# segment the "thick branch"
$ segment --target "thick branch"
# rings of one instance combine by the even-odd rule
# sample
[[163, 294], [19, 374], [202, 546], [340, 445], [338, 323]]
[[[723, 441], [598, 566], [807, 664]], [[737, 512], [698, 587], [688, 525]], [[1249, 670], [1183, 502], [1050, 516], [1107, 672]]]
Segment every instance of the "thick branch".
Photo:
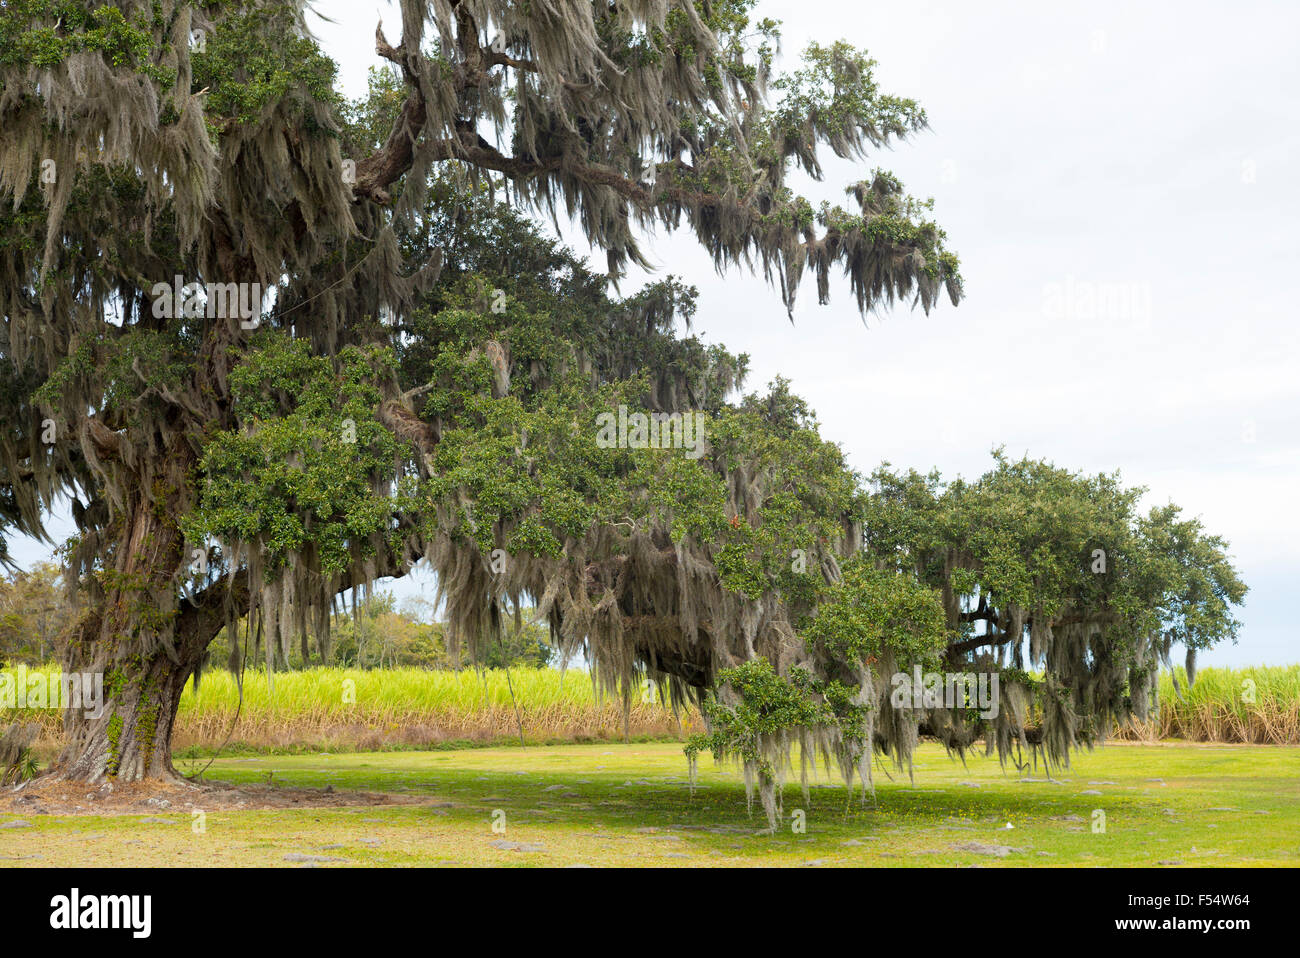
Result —
[[392, 200], [387, 188], [409, 170], [413, 164], [416, 141], [426, 122], [427, 108], [418, 78], [413, 73], [403, 47], [393, 47], [384, 39], [381, 25], [376, 28], [376, 49], [378, 54], [396, 64], [402, 69], [410, 93], [384, 145], [377, 153], [358, 163], [353, 194], [385, 206]]
[[86, 435], [95, 449], [96, 455], [101, 459], [120, 460], [122, 437], [95, 417], [88, 417], [85, 424]]
[[1019, 637], [1012, 633], [999, 633], [982, 635], [950, 645], [946, 650], [945, 655], [950, 660], [957, 656], [965, 654], [985, 646], [1001, 646], [1014, 641]]
[[434, 427], [422, 420], [400, 402], [390, 400], [381, 404], [378, 413], [379, 422], [400, 438], [414, 443], [424, 457], [432, 456], [438, 441], [438, 436]]

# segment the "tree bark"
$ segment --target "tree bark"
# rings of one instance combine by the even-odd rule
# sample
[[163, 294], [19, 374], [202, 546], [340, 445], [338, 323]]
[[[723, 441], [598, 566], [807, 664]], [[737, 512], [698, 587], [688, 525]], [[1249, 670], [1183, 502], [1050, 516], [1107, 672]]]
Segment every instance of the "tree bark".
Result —
[[99, 575], [102, 591], [79, 624], [63, 665], [68, 671], [102, 676], [103, 702], [98, 715], [83, 708], [68, 708], [64, 716], [65, 746], [51, 771], [62, 779], [91, 783], [106, 781], [179, 780], [171, 759], [171, 736], [182, 691], [224, 618], [206, 606], [177, 598], [177, 571], [184, 559], [184, 540], [172, 517], [180, 514], [191, 457], [181, 452], [163, 469], [170, 490], [161, 503], [136, 494], [121, 519], [120, 534], [114, 548], [112, 568]]
[[142, 661], [139, 656], [115, 656], [104, 661], [104, 700], [102, 713], [96, 717], [87, 716], [82, 709], [69, 709], [65, 714], [66, 745], [53, 771], [62, 779], [92, 783], [107, 781], [132, 782], [152, 779], [176, 781], [180, 779], [171, 761], [171, 738], [181, 693], [203, 654], [200, 648], [197, 654], [173, 659], [164, 651]]

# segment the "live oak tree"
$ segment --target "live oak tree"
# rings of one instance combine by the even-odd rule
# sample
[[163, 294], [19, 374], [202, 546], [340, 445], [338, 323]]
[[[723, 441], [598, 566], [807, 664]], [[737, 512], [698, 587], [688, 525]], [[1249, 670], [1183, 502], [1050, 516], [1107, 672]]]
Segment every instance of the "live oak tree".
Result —
[[1146, 717], [1156, 704], [1156, 668], [1162, 662], [1172, 668], [1170, 653], [1175, 644], [1185, 648], [1188, 680], [1194, 680], [1196, 653], [1221, 641], [1235, 641], [1240, 625], [1231, 608], [1243, 601], [1246, 590], [1227, 552], [1227, 544], [1171, 503], [1142, 514], [1136, 506], [1146, 489], [1122, 486], [1118, 475], [1084, 475], [1032, 460], [1012, 461], [996, 450], [994, 468], [975, 482], [942, 482], [938, 474], [894, 473], [885, 465], [874, 473], [865, 521], [864, 551], [880, 566], [909, 574], [939, 594], [950, 641], [941, 647], [940, 664], [948, 671], [994, 669], [1000, 672], [1003, 708], [993, 723], [970, 723], [962, 711], [932, 710], [922, 728], [957, 750], [968, 747], [978, 733], [1004, 757], [1014, 745], [1041, 755], [1050, 763], [1067, 762], [1072, 748], [1101, 741], [1114, 721]]
[[[483, 282], [492, 264], [469, 259], [442, 278], [444, 235], [464, 230], [474, 197], [496, 189], [520, 207], [574, 218], [616, 275], [641, 259], [634, 236], [640, 227], [688, 228], [721, 267], [753, 266], [776, 285], [789, 309], [807, 273], [824, 302], [837, 268], [862, 311], [900, 299], [929, 307], [962, 294], [958, 265], [928, 211], [883, 170], [848, 188], [850, 207], [810, 204], [787, 185], [792, 168], [820, 176], [819, 149], [855, 158], [924, 127], [923, 110], [877, 89], [868, 57], [843, 43], [810, 47], [793, 72], [773, 74], [777, 25], [751, 18], [752, 0], [552, 0], [403, 0], [400, 41], [376, 31], [376, 51], [393, 72], [356, 117], [335, 91], [334, 67], [307, 34], [299, 2], [12, 0], [0, 8], [0, 370], [0, 514], [8, 530], [43, 537], [48, 514], [67, 501], [78, 529], [65, 552], [70, 573], [88, 602], [65, 664], [106, 674], [107, 707], [97, 720], [70, 710], [58, 774], [73, 779], [173, 777], [169, 739], [180, 693], [216, 633], [249, 615], [270, 645], [326, 626], [333, 597], [427, 559], [438, 573], [457, 638], [484, 643], [524, 595], [534, 598], [561, 644], [589, 643], [601, 679], [616, 685], [648, 667], [677, 690], [709, 687], [720, 668], [764, 657], [783, 673], [804, 655], [794, 624], [839, 575], [836, 556], [855, 548], [858, 488], [786, 389], [724, 407], [739, 359], [667, 333], [692, 300], [671, 281], [619, 302], [577, 283], [573, 317], [556, 317], [522, 291]], [[594, 414], [622, 404], [655, 413], [706, 412], [710, 451], [699, 460], [642, 449], [600, 449], [592, 440]]]
[[[1034, 460], [1010, 461], [998, 449], [993, 469], [973, 483], [881, 467], [872, 474], [858, 515], [862, 522], [861, 550], [842, 563], [839, 577], [819, 584], [814, 608], [798, 622], [802, 659], [783, 670], [760, 657], [719, 671], [717, 697], [702, 702], [709, 730], [687, 744], [693, 768], [701, 750], [741, 762], [751, 799], [756, 790], [772, 827], [781, 813], [782, 784], [797, 750], [806, 797], [809, 766], [818, 756], [836, 764], [850, 787], [855, 774], [869, 790], [874, 753], [890, 754], [899, 768], [907, 768], [919, 735], [930, 735], [961, 756], [980, 740], [1003, 761], [1068, 764], [1071, 750], [1100, 743], [1114, 723], [1147, 718], [1156, 706], [1156, 669], [1176, 645], [1185, 648], [1188, 681], [1194, 680], [1197, 651], [1236, 638], [1240, 624], [1232, 612], [1247, 593], [1222, 541], [1171, 503], [1140, 513], [1141, 488], [1124, 488], [1117, 475], [1082, 475]], [[996, 709], [982, 709], [970, 686], [950, 679], [978, 674], [998, 678]], [[896, 699], [900, 678], [910, 678], [922, 671], [923, 688]]]
[[[295, 641], [327, 658], [336, 600], [425, 563], [436, 573], [450, 648], [484, 662], [529, 611], [566, 658], [584, 652], [600, 685], [627, 701], [647, 675], [675, 702], [699, 702], [710, 728], [687, 749], [738, 759], [772, 824], [794, 749], [868, 785], [876, 753], [905, 766], [922, 732], [961, 752], [981, 738], [1004, 759], [1027, 748], [1055, 763], [1152, 704], [1154, 666], [1177, 644], [1193, 651], [1234, 636], [1242, 586], [1220, 542], [1172, 506], [1138, 515], [1139, 491], [1041, 463], [1004, 461], [973, 484], [881, 469], [864, 484], [785, 382], [743, 395], [748, 360], [688, 334], [696, 292], [670, 276], [624, 298], [514, 209], [574, 218], [616, 275], [639, 259], [638, 226], [688, 227], [721, 266], [754, 266], [776, 284], [790, 309], [806, 272], [826, 300], [832, 269], [842, 268], [859, 307], [961, 298], [958, 267], [927, 211], [883, 171], [850, 188], [856, 209], [814, 208], [785, 185], [791, 167], [819, 175], [818, 145], [852, 158], [924, 126], [920, 108], [877, 90], [868, 58], [843, 44], [811, 48], [793, 73], [771, 75], [776, 25], [750, 19], [751, 3], [404, 2], [401, 43], [376, 36], [382, 69], [359, 104], [343, 102], [293, 3], [79, 4], [26, 0], [0, 10], [0, 307], [1, 511], [6, 527], [35, 536], [64, 497], [79, 528], [66, 550], [69, 574], [89, 603], [70, 644], [68, 666], [105, 673], [106, 709], [96, 721], [71, 710], [57, 774], [82, 781], [174, 776], [168, 747], [179, 694], [224, 628], [233, 658], [259, 645], [269, 668]], [[914, 668], [997, 673], [1005, 706], [986, 719], [966, 702], [896, 706], [892, 678]], [[600, 441], [599, 418], [614, 412], [634, 425], [614, 444]]]

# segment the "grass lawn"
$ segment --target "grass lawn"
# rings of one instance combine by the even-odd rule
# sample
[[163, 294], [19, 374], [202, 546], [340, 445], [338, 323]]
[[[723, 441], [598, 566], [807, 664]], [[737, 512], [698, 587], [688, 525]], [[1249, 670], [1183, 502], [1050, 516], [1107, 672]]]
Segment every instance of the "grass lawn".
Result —
[[[914, 784], [896, 774], [891, 782], [877, 767], [877, 799], [847, 805], [844, 785], [819, 777], [806, 804], [796, 782], [785, 793], [785, 825], [774, 835], [761, 834], [762, 814], [747, 815], [739, 772], [701, 757], [699, 786], [692, 797], [680, 745], [656, 743], [222, 758], [214, 763], [206, 779], [245, 785], [272, 784], [387, 792], [410, 805], [206, 811], [206, 831], [193, 833], [190, 808], [171, 807], [138, 815], [31, 815], [0, 816], [0, 864], [15, 866], [223, 866], [364, 865], [665, 866], [951, 866], [1300, 865], [1300, 747], [1114, 744], [1082, 756], [1048, 782], [1040, 770], [1024, 780], [992, 758], [970, 757], [966, 768], [932, 744], [918, 749]], [[1094, 810], [1105, 812], [1105, 831], [1093, 832]], [[796, 809], [804, 811], [805, 833], [792, 829]]]

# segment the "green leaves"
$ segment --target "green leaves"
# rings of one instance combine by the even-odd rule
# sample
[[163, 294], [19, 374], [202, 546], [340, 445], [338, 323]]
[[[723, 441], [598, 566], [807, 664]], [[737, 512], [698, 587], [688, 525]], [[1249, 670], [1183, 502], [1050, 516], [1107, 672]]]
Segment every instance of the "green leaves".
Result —
[[732, 704], [719, 699], [705, 701], [702, 707], [710, 732], [691, 736], [684, 750], [691, 759], [703, 751], [711, 751], [719, 761], [733, 755], [746, 762], [764, 762], [765, 739], [802, 730], [813, 731], [841, 725], [852, 734], [859, 734], [865, 713], [861, 707], [852, 705], [846, 686], [818, 681], [806, 669], [792, 668], [788, 676], [779, 676], [766, 658], [757, 658], [736, 667], [722, 670], [718, 676], [718, 686], [725, 691]]
[[[787, 139], [811, 142], [824, 139], [839, 157], [863, 156], [866, 146], [883, 147], [890, 139], [903, 138], [926, 127], [926, 114], [915, 101], [881, 94], [874, 80], [873, 70], [877, 63], [865, 53], [842, 41], [826, 46], [813, 42], [804, 51], [802, 68], [777, 78], [772, 85], [783, 95], [775, 110], [776, 126]], [[814, 164], [808, 166], [810, 173], [819, 174], [819, 168]]]
[[[204, 109], [214, 130], [225, 119], [242, 125], [258, 122], [270, 107], [297, 96], [341, 108], [342, 98], [333, 90], [337, 66], [319, 50], [314, 41], [298, 29], [297, 13], [292, 6], [230, 3], [231, 13], [214, 21], [213, 27], [204, 37], [203, 49], [192, 52], [193, 88], [208, 90]], [[311, 124], [311, 112], [304, 109], [302, 119]]]
[[832, 667], [852, 669], [887, 655], [902, 666], [935, 664], [947, 642], [948, 631], [938, 593], [905, 574], [876, 568], [867, 556], [859, 554], [844, 562], [841, 581], [825, 589], [815, 614], [803, 633], [809, 643]]
[[258, 336], [252, 349], [230, 375], [239, 427], [215, 435], [205, 449], [201, 465], [203, 482], [200, 508], [182, 524], [190, 541], [200, 542], [210, 535], [220, 541], [258, 542], [268, 570], [280, 569], [293, 555], [311, 550], [326, 573], [341, 573], [360, 557], [373, 554], [375, 540], [391, 530], [394, 512], [411, 503], [408, 491], [392, 488], [399, 441], [374, 416], [381, 396], [375, 383], [392, 372], [393, 355], [377, 347], [344, 349], [336, 360], [312, 354], [308, 342], [269, 331]]
[[105, 5], [94, 6], [69, 0], [7, 0], [0, 12], [0, 64], [29, 64], [40, 67], [51, 67], [61, 63], [71, 54], [86, 51], [99, 51], [114, 66], [142, 66], [148, 63], [153, 44], [152, 29], [157, 24], [139, 13], [129, 19], [117, 6]]
[[[1235, 637], [1239, 624], [1230, 612], [1246, 592], [1220, 538], [1207, 535], [1198, 519], [1183, 520], [1178, 506], [1159, 507], [1143, 518], [1136, 509], [1144, 489], [1122, 487], [1118, 475], [1084, 475], [1032, 460], [1010, 461], [997, 451], [994, 468], [972, 484], [959, 479], [944, 486], [937, 475], [893, 474], [885, 466], [871, 476], [876, 492], [867, 503], [865, 540], [867, 551], [886, 567], [911, 570], [925, 583], [967, 601], [970, 609], [949, 625], [962, 628], [968, 639], [987, 635], [986, 647], [1018, 650], [1024, 637], [1000, 631], [1018, 624], [1046, 636], [1052, 627], [1082, 626], [1088, 635], [1096, 634], [1095, 655], [1133, 663], [1151, 635], [1196, 649]], [[988, 623], [987, 631], [977, 633], [970, 624], [981, 619]], [[1047, 646], [1039, 645], [1036, 655], [1046, 655]]]
[[1143, 560], [1142, 567], [1150, 591], [1159, 595], [1158, 613], [1168, 639], [1191, 649], [1207, 648], [1225, 639], [1235, 642], [1241, 624], [1232, 613], [1231, 606], [1241, 604], [1248, 590], [1230, 560], [1227, 543], [1221, 537], [1208, 535], [1198, 518], [1183, 519], [1181, 508], [1171, 503], [1154, 509], [1139, 522]]

